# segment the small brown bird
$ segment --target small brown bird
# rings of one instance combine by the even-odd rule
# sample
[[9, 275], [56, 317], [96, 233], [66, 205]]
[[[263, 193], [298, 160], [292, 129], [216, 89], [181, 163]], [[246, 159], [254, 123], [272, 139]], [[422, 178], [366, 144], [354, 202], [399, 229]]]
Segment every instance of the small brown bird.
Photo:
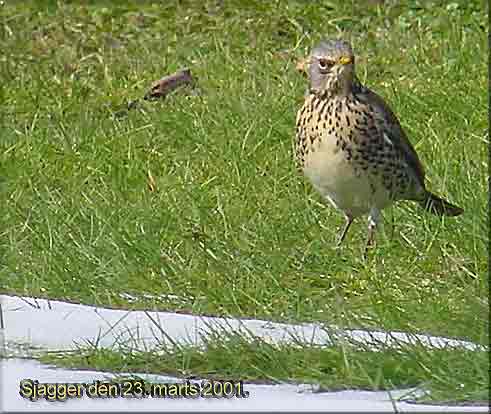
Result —
[[368, 213], [368, 231], [367, 248], [373, 243], [376, 226], [380, 220], [381, 210], [398, 200], [414, 200], [428, 211], [437, 215], [455, 216], [463, 213], [463, 209], [453, 205], [427, 190], [425, 186], [425, 172], [416, 152], [408, 139], [395, 115], [381, 97], [360, 83], [355, 74], [355, 59], [350, 43], [340, 40], [322, 41], [313, 49], [304, 66], [309, 79], [309, 85], [304, 104], [297, 113], [296, 128], [295, 153], [297, 166], [308, 178], [316, 189], [335, 207], [343, 212], [346, 223], [339, 236], [338, 245], [342, 243], [354, 218]]

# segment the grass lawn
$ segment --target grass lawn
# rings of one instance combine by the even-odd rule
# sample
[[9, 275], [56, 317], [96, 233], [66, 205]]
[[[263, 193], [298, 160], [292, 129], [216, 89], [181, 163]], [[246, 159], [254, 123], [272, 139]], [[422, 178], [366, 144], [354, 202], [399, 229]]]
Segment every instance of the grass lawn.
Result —
[[[8, 2], [0, 7], [1, 134], [0, 145], [0, 292], [129, 309], [150, 309], [298, 322], [313, 321], [341, 326], [389, 329], [445, 335], [488, 345], [488, 196], [487, 17], [484, 1], [419, 1], [353, 2], [232, 0], [228, 1], [168, 1], [161, 4], [110, 2]], [[366, 221], [356, 221], [342, 249], [334, 249], [336, 234], [344, 221], [340, 213], [325, 205], [317, 193], [295, 171], [291, 154], [295, 115], [303, 99], [305, 80], [295, 70], [295, 64], [322, 37], [342, 37], [354, 42], [359, 78], [388, 100], [416, 148], [427, 171], [429, 189], [465, 209], [463, 216], [442, 219], [428, 214], [411, 202], [402, 202], [384, 212], [386, 226], [378, 232], [377, 249], [363, 261]], [[482, 399], [487, 392], [488, 358], [484, 353], [416, 351], [402, 355], [388, 351], [366, 357], [350, 349], [355, 374], [367, 380], [350, 382], [336, 370], [346, 360], [328, 350], [254, 347], [235, 338], [222, 345], [217, 339], [205, 353], [190, 349], [169, 350], [169, 360], [179, 361], [187, 372], [287, 380], [367, 387], [398, 385], [405, 380], [439, 390], [434, 398]], [[123, 117], [112, 116], [128, 102], [144, 95], [153, 81], [187, 66], [197, 80], [195, 89], [182, 89], [161, 101], [143, 101]], [[151, 355], [143, 354], [128, 364], [126, 355], [89, 348], [94, 367], [138, 370], [150, 365]], [[246, 363], [231, 366], [230, 358], [212, 358], [219, 347], [243, 351]], [[164, 371], [179, 371], [169, 362], [158, 365]], [[284, 362], [281, 369], [273, 368], [272, 356]], [[181, 360], [172, 352], [200, 356]], [[156, 183], [150, 192], [149, 175]], [[129, 302], [127, 294], [140, 298]]]

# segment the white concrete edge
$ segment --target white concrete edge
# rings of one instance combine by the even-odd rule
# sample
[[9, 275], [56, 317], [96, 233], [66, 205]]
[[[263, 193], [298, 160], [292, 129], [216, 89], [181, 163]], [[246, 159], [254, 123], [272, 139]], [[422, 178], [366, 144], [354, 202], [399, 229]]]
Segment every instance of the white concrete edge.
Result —
[[406, 345], [416, 345], [432, 348], [461, 348], [471, 350], [486, 350], [483, 346], [462, 340], [428, 335], [399, 332], [370, 331], [358, 329], [343, 330], [335, 326], [326, 326], [314, 323], [291, 324], [252, 319], [219, 318], [167, 312], [116, 310], [35, 298], [0, 295], [3, 305], [3, 317], [7, 342], [26, 342], [32, 345], [52, 349], [73, 349], [75, 345], [91, 342], [103, 347], [111, 347], [115, 345], [138, 350], [154, 348], [162, 343], [171, 343], [188, 344], [200, 346], [203, 342], [203, 338], [212, 333], [236, 333], [245, 337], [254, 336], [272, 344], [293, 343], [304, 345], [330, 346], [336, 338], [374, 349], [386, 347], [400, 347]]
[[[303, 387], [293, 384], [268, 385], [244, 384], [244, 390], [249, 391], [249, 397], [240, 399], [192, 398], [163, 399], [149, 397], [142, 399], [114, 398], [106, 399], [85, 397], [69, 399], [63, 402], [50, 402], [43, 398], [32, 401], [19, 396], [19, 382], [23, 379], [36, 379], [42, 384], [62, 383], [91, 384], [95, 381], [109, 381], [115, 378], [114, 374], [95, 371], [65, 370], [47, 367], [36, 361], [8, 359], [0, 362], [3, 382], [0, 388], [0, 399], [3, 409], [10, 411], [167, 411], [277, 411], [362, 412], [486, 412], [486, 407], [464, 407], [411, 404], [397, 399], [406, 394], [408, 390], [378, 391], [357, 391], [350, 390], [334, 392], [314, 392], [307, 386]], [[170, 377], [142, 374], [138, 376], [148, 382], [170, 384], [180, 383], [182, 380]]]

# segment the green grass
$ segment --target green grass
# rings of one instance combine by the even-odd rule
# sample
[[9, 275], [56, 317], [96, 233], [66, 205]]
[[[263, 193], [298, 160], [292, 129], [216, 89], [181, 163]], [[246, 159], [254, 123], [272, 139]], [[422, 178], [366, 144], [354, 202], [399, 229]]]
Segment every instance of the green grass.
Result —
[[[191, 1], [116, 6], [110, 2], [76, 2], [62, 6], [53, 1], [10, 3], [0, 7], [1, 46], [0, 61], [1, 87], [0, 196], [3, 201], [0, 222], [0, 292], [45, 297], [113, 307], [153, 309], [291, 321], [318, 321], [352, 327], [374, 327], [464, 338], [483, 344], [488, 344], [488, 141], [486, 39], [487, 18], [484, 2], [388, 1], [381, 7], [362, 2], [293, 1], [271, 2], [234, 0], [225, 2], [206, 1], [200, 6]], [[342, 250], [333, 249], [336, 233], [344, 221], [339, 213], [326, 206], [310, 186], [294, 170], [291, 151], [295, 115], [304, 95], [305, 81], [295, 70], [295, 62], [324, 36], [351, 38], [357, 54], [357, 71], [361, 80], [388, 100], [416, 148], [426, 168], [430, 189], [466, 209], [462, 217], [442, 219], [428, 215], [412, 203], [401, 203], [385, 211], [385, 229], [378, 232], [377, 250], [365, 261], [361, 257], [366, 229], [365, 221], [356, 221]], [[125, 117], [116, 119], [111, 114], [127, 102], [143, 95], [154, 80], [187, 66], [197, 80], [198, 94], [178, 92], [161, 102], [144, 102]], [[179, 296], [180, 300], [124, 300], [121, 293]], [[157, 191], [148, 191], [148, 172], [155, 178]], [[472, 376], [464, 375], [461, 382], [472, 382]]]
[[298, 382], [316, 384], [320, 392], [348, 389], [389, 390], [412, 389], [405, 397], [417, 398], [419, 402], [437, 402], [468, 403], [472, 401], [487, 401], [489, 392], [488, 387], [489, 358], [487, 351], [474, 351], [462, 349], [428, 349], [418, 344], [389, 348], [383, 346], [376, 350], [360, 343], [338, 340], [331, 347], [303, 346], [296, 344], [273, 345], [258, 338], [216, 331], [204, 340], [204, 347], [172, 345], [168, 346], [163, 345], [159, 352], [140, 352], [123, 348], [106, 349], [93, 346], [70, 353], [44, 353], [41, 358], [44, 363], [63, 365], [69, 368], [84, 368], [113, 371], [115, 366], [122, 372], [133, 377], [142, 372], [151, 373], [168, 373], [183, 378], [193, 377], [264, 383]]

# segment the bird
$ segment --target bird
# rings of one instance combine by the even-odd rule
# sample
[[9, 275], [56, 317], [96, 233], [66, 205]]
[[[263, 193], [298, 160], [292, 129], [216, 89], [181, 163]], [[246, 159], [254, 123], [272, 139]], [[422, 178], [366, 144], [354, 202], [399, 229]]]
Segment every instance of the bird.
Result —
[[308, 85], [303, 104], [297, 112], [294, 145], [293, 151], [297, 169], [306, 176], [316, 190], [334, 207], [344, 213], [345, 223], [338, 236], [337, 247], [341, 245], [355, 219], [368, 214], [368, 229], [364, 255], [374, 243], [376, 229], [381, 219], [382, 210], [397, 201], [404, 200], [415, 201], [427, 211], [438, 216], [457, 216], [463, 213], [463, 209], [452, 204], [428, 190], [425, 185], [425, 170], [414, 148], [400, 124], [399, 120], [383, 98], [360, 82], [355, 72], [355, 56], [350, 42], [342, 39], [323, 40], [313, 48], [309, 56], [298, 68], [304, 69], [308, 79]]

